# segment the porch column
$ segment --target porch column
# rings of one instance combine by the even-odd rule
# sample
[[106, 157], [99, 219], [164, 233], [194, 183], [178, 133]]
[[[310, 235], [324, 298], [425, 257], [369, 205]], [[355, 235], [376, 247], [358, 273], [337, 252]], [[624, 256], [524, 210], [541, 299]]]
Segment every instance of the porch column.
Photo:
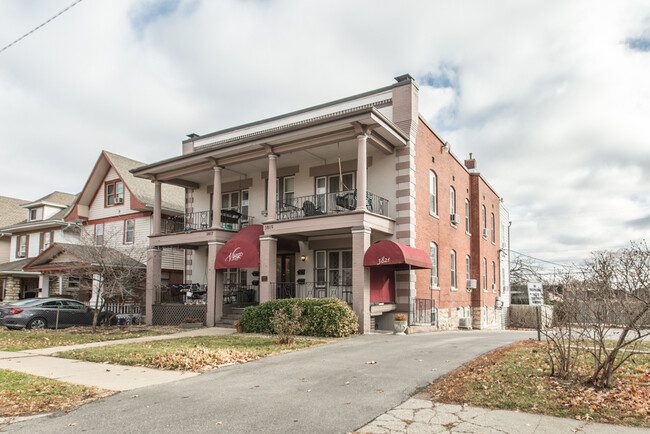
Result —
[[371, 229], [363, 227], [356, 227], [352, 229], [352, 252], [353, 256], [352, 271], [352, 292], [353, 310], [357, 314], [359, 322], [359, 333], [365, 333], [370, 331], [370, 269], [363, 266], [363, 261], [366, 250], [370, 247], [371, 241]]
[[152, 325], [152, 321], [153, 317], [152, 310], [153, 305], [160, 302], [161, 271], [162, 261], [162, 251], [156, 248], [150, 248], [147, 252], [146, 288], [145, 299], [146, 306], [145, 311], [145, 321], [147, 325]]
[[[222, 177], [222, 166], [213, 166], [214, 173], [213, 178], [213, 188], [212, 211], [212, 225], [211, 227], [216, 229], [221, 227], [221, 223], [222, 185], [221, 179]], [[214, 266], [214, 262], [212, 265]]]
[[154, 195], [153, 223], [153, 228], [152, 235], [160, 235], [161, 231], [161, 182], [155, 179], [154, 184], [155, 188]]
[[39, 277], [39, 286], [41, 289], [41, 293], [40, 291], [39, 297], [49, 297], [49, 275], [45, 275], [41, 274]]
[[93, 307], [98, 306], [97, 302], [101, 288], [102, 280], [102, 276], [99, 274], [93, 274], [92, 279], [92, 288], [91, 297], [89, 301], [90, 305]]
[[260, 237], [260, 285], [259, 304], [276, 298], [275, 290], [275, 286], [277, 278], [277, 270], [276, 266], [277, 256], [277, 238], [264, 235]]
[[63, 275], [59, 275], [58, 278], [59, 291], [58, 294], [61, 295], [63, 294]]
[[272, 153], [268, 154], [269, 164], [268, 177], [267, 200], [267, 221], [276, 219], [276, 205], [277, 203], [276, 198], [277, 190], [276, 192], [277, 169], [277, 155]]
[[208, 245], [207, 283], [207, 301], [206, 326], [210, 327], [214, 327], [215, 323], [223, 317], [223, 270], [215, 270], [215, 262], [217, 254], [220, 249], [224, 244], [219, 242], [209, 242]]
[[357, 210], [366, 210], [367, 176], [367, 134], [363, 133], [357, 136], [358, 143], [357, 144], [358, 148], [357, 169]]

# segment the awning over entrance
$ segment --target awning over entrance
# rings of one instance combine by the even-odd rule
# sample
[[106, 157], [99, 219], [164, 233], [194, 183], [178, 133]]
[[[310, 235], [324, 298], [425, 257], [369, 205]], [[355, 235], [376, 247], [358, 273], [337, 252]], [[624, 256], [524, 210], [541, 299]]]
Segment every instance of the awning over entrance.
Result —
[[260, 261], [260, 242], [259, 237], [264, 234], [263, 225], [256, 224], [244, 227], [228, 241], [221, 248], [217, 254], [215, 264], [215, 269], [240, 268], [255, 268], [259, 267]]
[[388, 240], [382, 240], [371, 245], [366, 252], [364, 256], [364, 266], [387, 266], [394, 269], [432, 269], [432, 264], [431, 259], [427, 253], [421, 250]]

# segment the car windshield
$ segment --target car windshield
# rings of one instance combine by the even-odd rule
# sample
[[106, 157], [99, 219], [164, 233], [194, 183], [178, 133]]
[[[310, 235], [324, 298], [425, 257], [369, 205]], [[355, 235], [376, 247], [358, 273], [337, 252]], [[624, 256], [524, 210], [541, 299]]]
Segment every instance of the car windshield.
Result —
[[12, 306], [23, 306], [23, 307], [36, 305], [42, 303], [43, 301], [42, 299], [32, 298], [33, 299], [28, 299], [7, 303], [11, 305]]

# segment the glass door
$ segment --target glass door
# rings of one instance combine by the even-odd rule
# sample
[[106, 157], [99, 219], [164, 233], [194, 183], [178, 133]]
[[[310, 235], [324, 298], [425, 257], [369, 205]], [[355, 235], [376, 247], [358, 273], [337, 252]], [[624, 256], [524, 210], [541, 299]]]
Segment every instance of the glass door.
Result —
[[282, 254], [277, 256], [276, 265], [276, 278], [277, 298], [295, 298], [296, 294], [295, 287], [295, 254]]

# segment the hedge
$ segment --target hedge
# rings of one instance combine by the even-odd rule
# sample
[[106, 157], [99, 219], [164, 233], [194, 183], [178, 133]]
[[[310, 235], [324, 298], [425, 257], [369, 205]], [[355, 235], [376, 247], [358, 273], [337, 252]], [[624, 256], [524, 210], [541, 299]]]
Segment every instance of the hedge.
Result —
[[245, 309], [242, 315], [241, 324], [244, 332], [251, 333], [273, 333], [270, 320], [276, 310], [284, 310], [288, 313], [291, 305], [296, 304], [303, 308], [303, 312], [300, 318], [300, 322], [305, 325], [301, 335], [323, 337], [345, 337], [356, 333], [358, 329], [358, 317], [344, 301], [333, 298], [302, 298], [300, 299], [283, 299], [271, 300], [256, 306], [250, 306]]

